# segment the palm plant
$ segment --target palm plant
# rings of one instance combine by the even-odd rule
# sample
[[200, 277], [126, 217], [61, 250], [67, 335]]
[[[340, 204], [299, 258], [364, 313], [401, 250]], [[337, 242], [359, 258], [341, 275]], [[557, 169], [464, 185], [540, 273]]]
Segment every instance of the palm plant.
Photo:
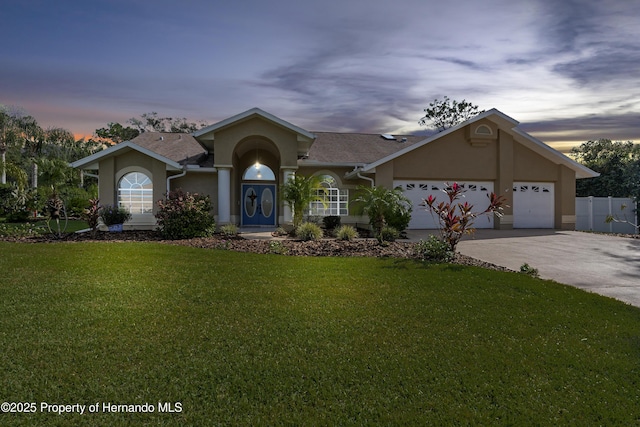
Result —
[[412, 207], [411, 201], [402, 192], [400, 188], [389, 189], [381, 186], [368, 187], [360, 186], [358, 190], [358, 195], [353, 201], [361, 206], [362, 212], [368, 215], [370, 224], [375, 235], [379, 236], [385, 225], [387, 225], [392, 217], [411, 215]]
[[301, 225], [305, 210], [308, 211], [310, 203], [315, 202], [325, 203], [323, 197], [318, 194], [326, 191], [319, 180], [316, 176], [304, 176], [295, 174], [285, 184], [281, 186], [280, 192], [281, 198], [293, 211], [293, 225], [295, 230]]

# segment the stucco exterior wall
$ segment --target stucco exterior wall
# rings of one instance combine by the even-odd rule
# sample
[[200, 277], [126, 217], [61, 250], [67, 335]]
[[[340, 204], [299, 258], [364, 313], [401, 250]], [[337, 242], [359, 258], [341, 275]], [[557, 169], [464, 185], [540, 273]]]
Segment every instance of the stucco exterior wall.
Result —
[[203, 195], [208, 195], [214, 205], [214, 212], [216, 209], [215, 205], [217, 200], [217, 173], [201, 172], [189, 172], [189, 170], [185, 176], [170, 180], [171, 190], [175, 190], [180, 188], [191, 193], [197, 193]]
[[298, 148], [297, 135], [292, 132], [259, 118], [253, 118], [248, 120], [215, 132], [214, 150], [216, 158], [215, 165], [232, 165], [236, 146], [240, 142], [250, 138], [267, 139], [273, 143], [279, 154], [281, 167], [297, 167], [297, 156]]
[[130, 151], [117, 156], [108, 157], [99, 161], [99, 198], [102, 205], [116, 205], [118, 201], [117, 196], [118, 183], [123, 176], [131, 172], [142, 172], [150, 178], [153, 184], [153, 214], [145, 214], [133, 215], [132, 219], [124, 225], [125, 229], [137, 229], [154, 228], [156, 221], [154, 215], [157, 211], [156, 201], [162, 199], [166, 190], [166, 164], [136, 151]]
[[576, 220], [576, 195], [575, 172], [563, 165], [558, 165], [558, 179], [555, 190], [556, 215], [554, 219], [556, 228], [571, 230], [575, 230]]
[[98, 191], [101, 204], [110, 204], [112, 205], [116, 203], [116, 193], [115, 170], [115, 158], [111, 157], [103, 159], [99, 162], [99, 172], [98, 174], [99, 178]]
[[[496, 148], [495, 141], [483, 146], [473, 146], [467, 141], [464, 128], [416, 149], [405, 155], [393, 160], [394, 179], [427, 179], [447, 181], [454, 180], [495, 180], [497, 171]], [[376, 174], [379, 173], [380, 168], [376, 168]], [[383, 180], [387, 181], [388, 177], [384, 176]]]
[[[494, 221], [495, 227], [501, 229], [509, 229], [513, 227], [513, 200], [512, 193], [513, 183], [517, 181], [542, 182], [554, 182], [555, 199], [554, 224], [555, 228], [573, 229], [575, 222], [575, 172], [565, 166], [557, 164], [519, 143], [508, 129], [502, 129], [496, 124], [489, 121], [481, 121], [426, 144], [375, 168], [376, 185], [382, 185], [390, 188], [395, 180], [426, 180], [447, 182], [458, 181], [494, 181], [494, 191], [506, 197], [508, 206], [504, 209], [504, 216]], [[479, 126], [485, 126], [481, 135], [476, 132]]]

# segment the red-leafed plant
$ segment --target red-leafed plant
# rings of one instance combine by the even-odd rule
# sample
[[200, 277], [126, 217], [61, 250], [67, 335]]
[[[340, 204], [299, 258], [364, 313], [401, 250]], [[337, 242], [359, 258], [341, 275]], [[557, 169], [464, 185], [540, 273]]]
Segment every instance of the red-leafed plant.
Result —
[[100, 204], [99, 199], [89, 199], [89, 207], [85, 208], [82, 214], [82, 218], [87, 222], [93, 236], [96, 236], [100, 217], [100, 212], [102, 208]]
[[212, 208], [211, 202], [209, 196], [186, 192], [181, 189], [177, 189], [166, 194], [166, 198], [157, 202], [158, 208], [156, 216], [161, 235], [167, 239], [186, 239], [211, 236], [215, 230], [215, 221], [210, 212]]
[[445, 187], [442, 191], [447, 195], [447, 201], [436, 203], [436, 198], [431, 195], [426, 199], [423, 199], [421, 206], [425, 206], [429, 210], [431, 214], [438, 217], [442, 239], [449, 245], [451, 251], [455, 251], [458, 243], [464, 234], [472, 234], [475, 230], [472, 226], [477, 217], [483, 215], [495, 215], [500, 217], [505, 206], [506, 200], [504, 196], [500, 196], [492, 192], [488, 195], [490, 202], [488, 207], [483, 212], [472, 212], [473, 206], [467, 202], [459, 202], [460, 198], [464, 197], [464, 188], [457, 183], [450, 185], [447, 183]]

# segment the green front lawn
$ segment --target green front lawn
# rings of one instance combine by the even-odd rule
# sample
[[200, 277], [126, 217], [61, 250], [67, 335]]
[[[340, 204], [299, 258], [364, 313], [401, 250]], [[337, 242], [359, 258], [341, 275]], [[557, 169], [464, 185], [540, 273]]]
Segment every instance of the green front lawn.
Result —
[[[640, 423], [640, 309], [573, 288], [519, 274], [450, 265], [428, 266], [408, 260], [380, 259], [308, 258], [250, 254], [145, 243], [90, 243], [16, 244], [0, 242], [0, 401], [37, 403], [37, 414], [0, 413], [0, 425], [296, 425], [461, 425], [632, 425]], [[98, 413], [61, 415], [40, 412], [41, 403], [99, 405]], [[104, 404], [120, 405], [151, 404], [155, 413], [106, 412]], [[174, 412], [159, 413], [159, 402], [171, 402]]]

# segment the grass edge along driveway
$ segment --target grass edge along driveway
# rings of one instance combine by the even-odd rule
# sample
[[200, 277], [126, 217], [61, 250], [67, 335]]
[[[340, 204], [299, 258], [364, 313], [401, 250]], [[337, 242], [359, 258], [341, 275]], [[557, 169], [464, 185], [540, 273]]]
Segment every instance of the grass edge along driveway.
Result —
[[143, 243], [0, 244], [0, 313], [1, 401], [78, 405], [104, 404], [95, 413], [56, 414], [39, 409], [34, 413], [0, 413], [1, 425], [157, 425], [404, 424], [631, 425], [640, 421], [640, 309], [567, 286], [522, 275], [454, 265], [429, 265], [407, 260], [351, 258], [310, 258], [261, 255]]

